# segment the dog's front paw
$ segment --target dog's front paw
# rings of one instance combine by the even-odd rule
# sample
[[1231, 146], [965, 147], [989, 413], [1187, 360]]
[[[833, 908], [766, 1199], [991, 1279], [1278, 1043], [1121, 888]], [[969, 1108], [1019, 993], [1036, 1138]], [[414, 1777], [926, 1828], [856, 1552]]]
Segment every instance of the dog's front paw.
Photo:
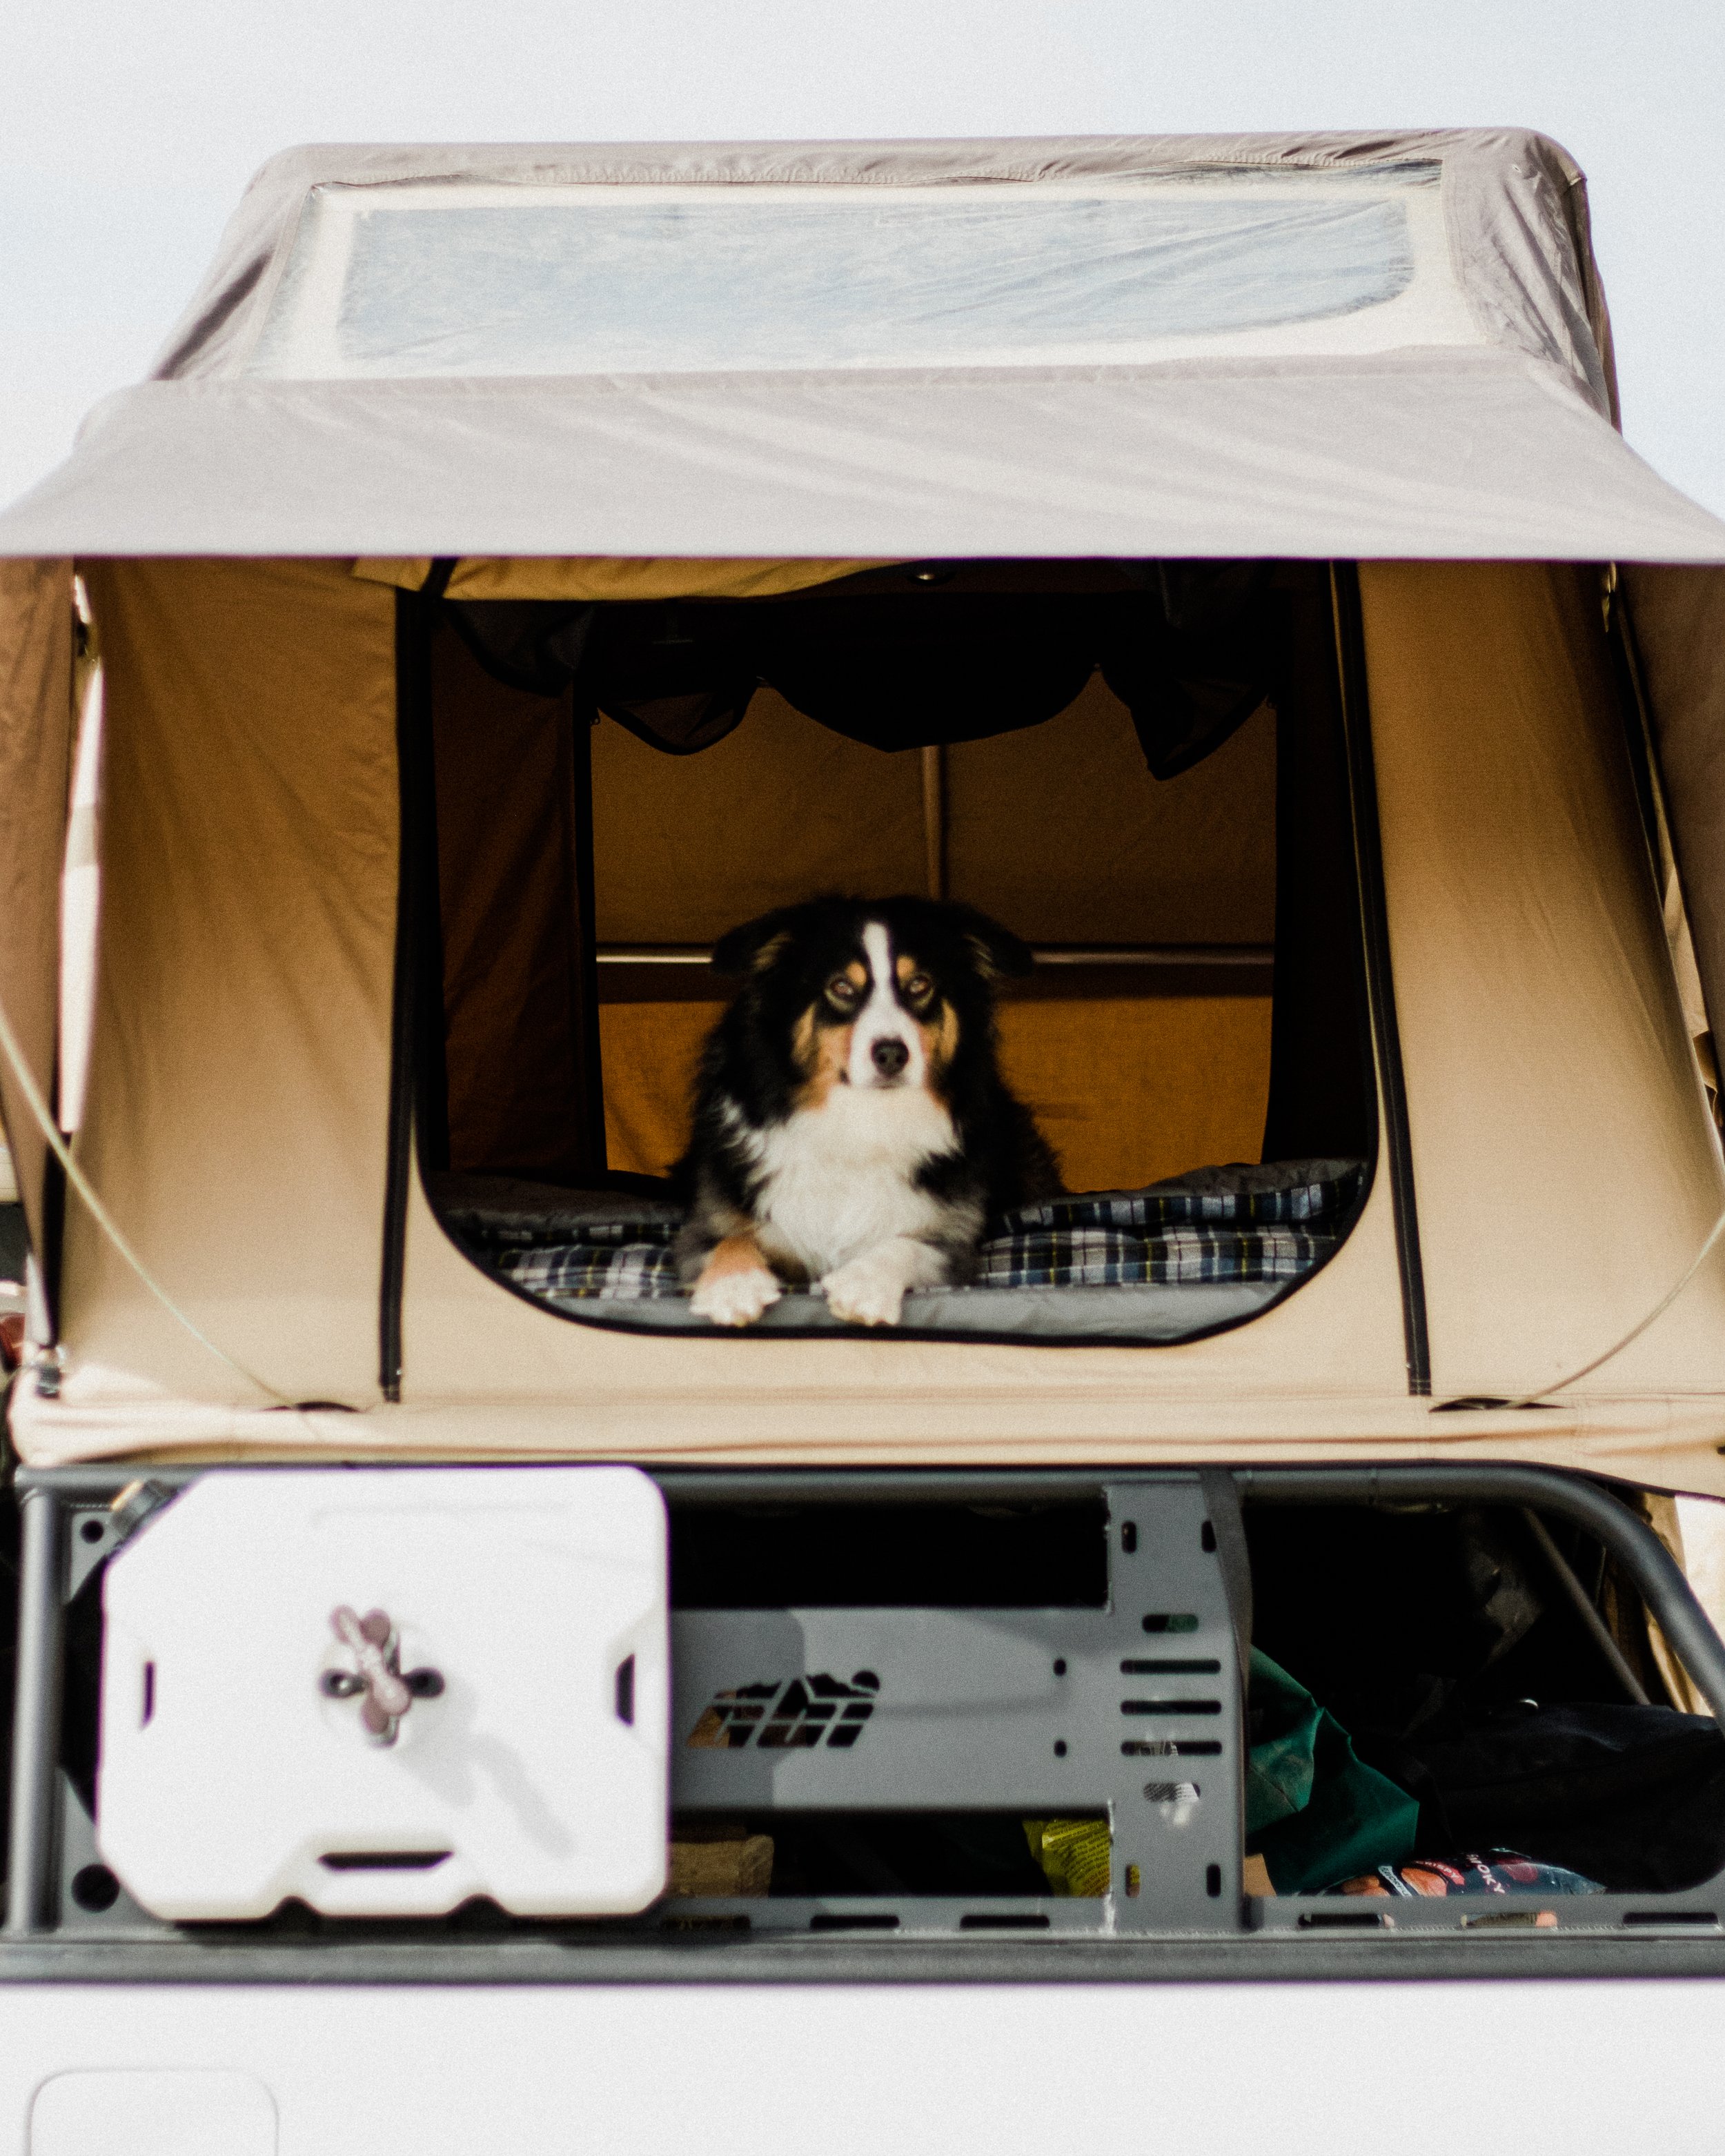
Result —
[[904, 1268], [894, 1252], [876, 1250], [854, 1260], [826, 1276], [820, 1283], [833, 1313], [845, 1322], [869, 1326], [891, 1326], [899, 1323], [906, 1284]]
[[764, 1268], [752, 1268], [707, 1274], [696, 1286], [691, 1299], [692, 1311], [719, 1325], [737, 1328], [753, 1323], [781, 1296], [781, 1286], [771, 1271]]

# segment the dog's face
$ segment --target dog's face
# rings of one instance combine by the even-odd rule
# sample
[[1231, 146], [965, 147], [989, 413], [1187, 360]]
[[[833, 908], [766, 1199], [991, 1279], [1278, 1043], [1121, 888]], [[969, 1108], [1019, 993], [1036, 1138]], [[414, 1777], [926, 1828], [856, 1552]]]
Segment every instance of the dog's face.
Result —
[[875, 1089], [917, 1087], [941, 1093], [963, 1029], [959, 1012], [935, 962], [911, 949], [899, 949], [886, 922], [870, 919], [861, 925], [858, 949], [832, 973], [796, 1024], [793, 1048], [805, 1079], [809, 1106], [819, 1105], [834, 1083]]
[[955, 1073], [968, 1054], [988, 1052], [993, 984], [1002, 975], [1029, 970], [1029, 954], [1014, 936], [969, 908], [912, 897], [875, 903], [832, 897], [783, 910], [732, 932], [714, 952], [716, 968], [743, 976], [742, 1001], [763, 1050], [783, 1049], [797, 1107], [819, 1107], [839, 1086], [878, 1094], [910, 1089], [949, 1099]]

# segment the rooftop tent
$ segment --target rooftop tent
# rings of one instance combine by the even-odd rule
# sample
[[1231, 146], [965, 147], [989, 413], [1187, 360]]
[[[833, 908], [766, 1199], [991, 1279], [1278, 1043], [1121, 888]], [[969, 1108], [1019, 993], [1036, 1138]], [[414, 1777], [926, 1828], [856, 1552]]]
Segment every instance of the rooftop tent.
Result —
[[[910, 145], [297, 151], [264, 169], [152, 380], [98, 409], [67, 465], [8, 514], [0, 701], [0, 1001], [43, 1091], [54, 1067], [54, 918], [72, 701], [71, 563], [80, 567], [105, 682], [104, 891], [96, 1014], [75, 1162], [127, 1249], [45, 1167], [15, 1073], [0, 1092], [54, 1305], [59, 1366], [13, 1392], [14, 1440], [33, 1462], [150, 1450], [975, 1462], [1466, 1454], [1545, 1460], [1725, 1495], [1725, 1256], [1716, 1251], [1661, 1312], [1725, 1206], [1725, 1182], [1661, 906], [1679, 875], [1708, 1010], [1725, 996], [1725, 792], [1717, 756], [1725, 529], [1640, 465], [1616, 434], [1609, 341], [1579, 173], [1539, 137], [1468, 134]], [[706, 1006], [675, 964], [783, 876], [986, 893], [1058, 957], [1153, 942], [1206, 977], [1007, 1008], [1006, 1042], [1054, 1100], [1134, 1070], [1147, 1114], [1073, 1122], [1086, 1180], [1134, 1183], [1256, 1147], [1301, 1009], [1288, 836], [1321, 823], [1286, 692], [1188, 767], [1148, 778], [1131, 685], [1086, 644], [1012, 731], [860, 741], [783, 658], [748, 663], [747, 723], [731, 729], [717, 674], [682, 684], [676, 742], [618, 690], [598, 727], [547, 726], [544, 685], [507, 680], [507, 640], [667, 605], [754, 628], [865, 604], [1033, 597], [1039, 609], [1138, 603], [1204, 563], [1260, 563], [1304, 682], [1345, 734], [1354, 822], [1334, 840], [1362, 918], [1370, 1188], [1330, 1261], [1258, 1317], [1152, 1348], [1020, 1337], [710, 1337], [577, 1322], [511, 1291], [452, 1241], [410, 1145], [409, 1108], [485, 1163], [568, 1183], [595, 1158], [662, 1166], [669, 1096], [639, 1078]], [[474, 1055], [529, 998], [568, 1052], [478, 1086]], [[440, 1073], [414, 1065], [414, 1025], [442, 978], [449, 1020]], [[443, 884], [440, 968], [424, 930], [427, 880]]]

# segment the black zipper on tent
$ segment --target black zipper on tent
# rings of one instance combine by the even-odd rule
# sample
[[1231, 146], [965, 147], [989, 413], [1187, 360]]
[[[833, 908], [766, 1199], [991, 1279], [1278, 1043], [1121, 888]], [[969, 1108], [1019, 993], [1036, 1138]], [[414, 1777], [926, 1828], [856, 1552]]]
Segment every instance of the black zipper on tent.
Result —
[[1382, 1138], [1390, 1181], [1398, 1254], [1409, 1390], [1416, 1397], [1430, 1394], [1430, 1346], [1405, 1089], [1390, 957], [1357, 564], [1336, 561], [1330, 567], [1344, 734], [1346, 742], [1370, 1012], [1383, 1097]]
[[408, 1204], [411, 1187], [416, 1096], [424, 1060], [417, 1053], [420, 1033], [428, 1016], [427, 955], [438, 950], [427, 916], [436, 900], [436, 844], [431, 746], [430, 641], [441, 598], [455, 564], [438, 560], [421, 590], [397, 592], [395, 634], [400, 838], [379, 1319], [380, 1385], [387, 1401], [399, 1400], [403, 1365], [403, 1312]]
[[608, 1168], [598, 965], [592, 737], [599, 716], [597, 709], [574, 699], [570, 705], [572, 799], [572, 868], [578, 922], [573, 989], [578, 1025], [578, 1049], [584, 1081], [581, 1111], [585, 1154], [593, 1172], [602, 1178]]
[[[39, 1397], [54, 1398], [58, 1395], [59, 1377], [58, 1359], [66, 1206], [66, 1174], [59, 1156], [48, 1151], [44, 1157], [40, 1206], [41, 1241], [33, 1252], [40, 1293], [40, 1315], [46, 1318], [47, 1339], [41, 1344], [51, 1352], [37, 1370], [36, 1390]], [[49, 1099], [59, 1101], [59, 1067], [57, 1050], [54, 1085]]]

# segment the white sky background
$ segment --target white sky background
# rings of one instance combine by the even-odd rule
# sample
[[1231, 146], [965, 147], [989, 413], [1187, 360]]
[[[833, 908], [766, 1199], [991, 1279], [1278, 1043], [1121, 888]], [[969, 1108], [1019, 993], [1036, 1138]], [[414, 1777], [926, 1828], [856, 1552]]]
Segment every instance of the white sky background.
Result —
[[191, 290], [250, 173], [275, 150], [305, 141], [712, 139], [1523, 125], [1554, 135], [1589, 173], [1596, 245], [1614, 316], [1627, 438], [1668, 479], [1725, 515], [1725, 436], [1718, 371], [1725, 328], [1725, 176], [1717, 154], [1725, 108], [1725, 5], [1718, 0], [15, 0], [0, 16], [0, 502], [25, 489], [65, 454], [79, 418], [98, 397], [139, 377]]

